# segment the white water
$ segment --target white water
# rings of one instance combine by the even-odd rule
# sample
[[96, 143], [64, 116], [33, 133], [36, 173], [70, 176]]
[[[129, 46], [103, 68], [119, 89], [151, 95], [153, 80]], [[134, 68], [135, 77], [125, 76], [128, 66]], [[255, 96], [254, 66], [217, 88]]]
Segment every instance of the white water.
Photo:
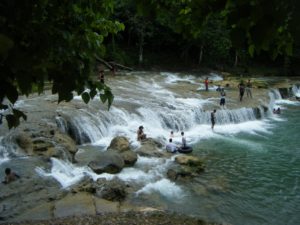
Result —
[[[99, 110], [93, 107], [97, 107], [96, 100], [92, 101], [88, 109], [77, 111], [71, 109], [63, 108], [59, 111], [62, 116], [72, 115], [71, 122], [76, 129], [77, 135], [81, 143], [85, 143], [86, 136], [95, 145], [107, 146], [112, 138], [118, 135], [123, 135], [129, 138], [134, 146], [138, 146], [136, 139], [136, 129], [142, 124], [145, 128], [144, 132], [154, 138], [165, 140], [171, 130], [178, 132], [182, 131], [189, 132], [201, 128], [204, 133], [210, 132], [210, 111], [204, 111], [208, 107], [215, 107], [215, 99], [205, 99], [198, 93], [188, 91], [184, 92], [175, 89], [178, 85], [182, 85], [182, 81], [197, 85], [202, 84], [203, 77], [197, 77], [189, 75], [181, 76], [175, 73], [162, 73], [158, 76], [148, 77], [138, 76], [134, 80], [130, 79], [121, 80], [120, 83], [115, 83], [117, 90], [112, 90], [117, 92], [114, 104], [109, 111]], [[217, 110], [217, 125], [236, 124], [256, 120], [255, 112], [250, 108], [240, 108], [242, 109], [224, 110]], [[62, 131], [69, 130], [65, 127], [67, 123], [60, 118], [57, 123], [61, 126]], [[210, 80], [221, 80], [222, 78], [216, 74], [211, 74]], [[93, 111], [89, 111], [92, 107]]]
[[300, 86], [298, 85], [293, 85], [292, 90], [295, 97], [296, 95], [296, 97], [300, 98]]
[[[6, 148], [2, 145], [0, 145], [0, 164], [9, 160], [9, 154]], [[0, 144], [2, 141], [3, 137], [0, 137]]]
[[94, 181], [100, 178], [104, 178], [110, 180], [114, 178], [118, 178], [126, 182], [135, 182], [143, 186], [141, 189], [136, 192], [137, 195], [142, 194], [148, 194], [153, 192], [157, 192], [168, 198], [175, 200], [184, 196], [182, 188], [173, 182], [167, 179], [162, 176], [167, 168], [170, 160], [165, 160], [158, 158], [151, 158], [139, 157], [135, 167], [131, 168], [127, 168], [123, 169], [121, 173], [115, 175], [109, 174], [104, 174], [98, 175], [93, 172], [87, 167], [79, 167], [72, 164], [55, 158], [51, 158], [52, 164], [51, 171], [47, 172], [44, 168], [37, 167], [35, 171], [43, 177], [52, 177], [58, 181], [61, 184], [62, 188], [68, 188], [78, 182], [86, 176], [91, 177]]

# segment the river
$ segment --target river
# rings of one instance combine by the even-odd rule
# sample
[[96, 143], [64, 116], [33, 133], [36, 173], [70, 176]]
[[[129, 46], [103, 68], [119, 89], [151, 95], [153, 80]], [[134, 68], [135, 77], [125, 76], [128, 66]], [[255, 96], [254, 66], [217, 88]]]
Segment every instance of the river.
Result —
[[[97, 175], [87, 168], [65, 161], [52, 158], [52, 169], [47, 169], [40, 167], [35, 168], [37, 174], [45, 178], [52, 176], [66, 189], [85, 176], [110, 179], [117, 177], [129, 183], [135, 183], [140, 189], [127, 198], [133, 204], [159, 207], [172, 211], [203, 218], [212, 221], [227, 223], [236, 225], [287, 224], [293, 225], [299, 223], [300, 193], [299, 187], [300, 169], [300, 150], [299, 139], [300, 105], [298, 101], [282, 100], [277, 89], [270, 90], [270, 98], [263, 96], [264, 91], [253, 93], [255, 100], [247, 99], [239, 103], [235, 88], [228, 88], [227, 108], [220, 110], [218, 104], [219, 98], [215, 91], [216, 85], [210, 85], [210, 92], [205, 92], [202, 80], [207, 76], [216, 83], [223, 80], [222, 76], [215, 74], [199, 76], [187, 74], [138, 72], [112, 78], [108, 81], [116, 97], [109, 112], [99, 104], [99, 100], [92, 101], [88, 106], [84, 105], [80, 97], [75, 97], [73, 101], [82, 107], [76, 111], [72, 105], [57, 106], [56, 111], [61, 115], [55, 119], [61, 130], [67, 130], [64, 116], [72, 118], [75, 136], [82, 155], [89, 149], [104, 151], [114, 136], [123, 135], [129, 138], [132, 146], [136, 148], [140, 145], [136, 140], [136, 130], [138, 126], [143, 125], [148, 136], [166, 142], [171, 129], [175, 131], [175, 141], [180, 141], [179, 132], [185, 131], [188, 143], [193, 146], [193, 154], [205, 159], [206, 171], [191, 182], [177, 183], [170, 181], [166, 176], [166, 172], [174, 160], [174, 157], [167, 159], [140, 157], [133, 168], [125, 168], [118, 175], [105, 174]], [[8, 149], [1, 145], [0, 165], [10, 160]], [[217, 121], [214, 131], [210, 127], [210, 111], [217, 107]], [[36, 103], [32, 100], [19, 102], [19, 109], [27, 109], [41, 102], [41, 98]], [[282, 111], [281, 115], [274, 115], [270, 112], [273, 107], [281, 107]], [[295, 84], [292, 90], [295, 96], [299, 94], [299, 89]], [[265, 105], [269, 108], [268, 112], [260, 105]], [[251, 107], [256, 104], [257, 111]]]

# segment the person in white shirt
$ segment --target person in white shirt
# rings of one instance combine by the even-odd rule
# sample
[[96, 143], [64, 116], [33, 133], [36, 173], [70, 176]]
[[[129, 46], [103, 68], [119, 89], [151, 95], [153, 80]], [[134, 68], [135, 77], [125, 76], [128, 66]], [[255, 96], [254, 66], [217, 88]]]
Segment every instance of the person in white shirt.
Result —
[[172, 137], [171, 139], [170, 137], [169, 142], [166, 146], [166, 149], [168, 152], [175, 153], [178, 149], [177, 145], [172, 142]]

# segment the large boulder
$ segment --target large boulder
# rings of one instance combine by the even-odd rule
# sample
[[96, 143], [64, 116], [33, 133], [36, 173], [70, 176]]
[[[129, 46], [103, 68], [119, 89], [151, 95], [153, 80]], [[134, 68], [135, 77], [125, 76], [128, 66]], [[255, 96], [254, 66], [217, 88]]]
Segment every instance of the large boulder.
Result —
[[80, 181], [80, 182], [73, 185], [70, 189], [71, 192], [74, 193], [85, 192], [93, 194], [96, 193], [97, 186], [96, 185], [92, 178], [86, 177], [85, 178]]
[[96, 159], [90, 162], [88, 165], [94, 172], [98, 174], [105, 173], [110, 173], [114, 174], [120, 172], [123, 168], [125, 164], [123, 159], [120, 154], [117, 153], [112, 151], [107, 151], [105, 152], [104, 152]]
[[112, 150], [112, 149], [119, 152], [122, 152], [130, 150], [130, 145], [129, 141], [126, 137], [122, 136], [118, 136], [118, 137], [113, 138], [111, 142], [109, 148], [108, 146], [107, 150]]
[[77, 194], [70, 194], [68, 195], [64, 198], [60, 200], [55, 203], [54, 210], [53, 214], [55, 218], [61, 218], [71, 216], [95, 215], [96, 215], [96, 210], [94, 205], [93, 196], [87, 193], [79, 193]]
[[119, 154], [123, 159], [126, 167], [127, 166], [132, 166], [136, 163], [137, 159], [137, 153], [132, 151], [130, 148], [130, 144], [127, 138], [123, 136], [120, 136], [113, 138], [111, 142], [109, 147], [106, 149], [109, 151], [115, 152]]
[[32, 153], [32, 149], [33, 145], [32, 141], [30, 137], [27, 133], [23, 132], [21, 132], [17, 133], [14, 137], [15, 141], [21, 149], [22, 149], [26, 152], [28, 153]]
[[75, 155], [78, 150], [78, 149], [75, 142], [71, 137], [66, 134], [59, 132], [55, 132], [54, 137], [53, 137], [55, 141], [56, 142], [61, 145], [64, 149], [73, 155]]
[[178, 164], [171, 168], [167, 171], [167, 175], [169, 179], [174, 181], [177, 180], [184, 180], [192, 178], [197, 176], [202, 172], [203, 172], [205, 167], [204, 166], [203, 160], [195, 156], [185, 155], [180, 155], [176, 156], [175, 161]]
[[141, 146], [137, 150], [138, 155], [149, 157], [167, 157], [168, 155], [165, 151], [161, 151], [160, 148], [162, 148], [162, 144], [159, 142], [151, 138], [147, 138], [147, 139], [141, 142]]
[[97, 187], [96, 196], [110, 201], [122, 201], [126, 198], [127, 194], [126, 187], [127, 189], [125, 182], [119, 179], [107, 180], [102, 178], [97, 180]]
[[136, 163], [137, 159], [137, 157], [138, 157], [136, 152], [130, 151], [126, 151], [121, 153], [121, 157], [123, 158], [125, 165], [126, 166], [132, 166]]
[[202, 167], [204, 168], [203, 160], [195, 156], [189, 155], [179, 155], [175, 157], [175, 162], [176, 162], [181, 165], [193, 166], [198, 167]]
[[54, 129], [50, 129], [49, 127], [45, 127], [41, 128], [35, 128], [19, 130], [15, 130], [10, 136], [10, 140], [5, 141], [12, 144], [14, 143], [23, 151], [28, 155], [32, 155], [43, 156], [47, 158], [54, 157], [63, 159], [67, 159], [73, 161], [74, 156], [77, 151], [77, 147], [74, 141], [66, 134], [62, 133], [58, 130]]

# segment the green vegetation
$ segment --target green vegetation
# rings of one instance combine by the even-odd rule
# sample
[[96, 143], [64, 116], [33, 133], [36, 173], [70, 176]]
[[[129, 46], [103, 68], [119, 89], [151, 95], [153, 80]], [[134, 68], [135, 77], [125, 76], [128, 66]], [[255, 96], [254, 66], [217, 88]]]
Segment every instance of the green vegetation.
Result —
[[[93, 0], [76, 0], [72, 1], [64, 0], [28, 0], [24, 1], [10, 0], [1, 0], [0, 5], [0, 70], [0, 109], [9, 109], [10, 113], [5, 116], [10, 128], [18, 126], [20, 118], [26, 119], [26, 115], [22, 112], [13, 108], [13, 104], [17, 101], [19, 95], [28, 95], [34, 91], [43, 92], [45, 82], [52, 82], [52, 93], [58, 93], [58, 102], [72, 100], [74, 91], [82, 96], [83, 100], [87, 103], [96, 96], [97, 91], [101, 91], [100, 99], [103, 103], [108, 102], [108, 107], [112, 104], [113, 96], [109, 87], [98, 82], [93, 78], [97, 72], [97, 60], [110, 62], [111, 61], [131, 66], [150, 66], [163, 63], [175, 64], [181, 62], [190, 65], [213, 66], [217, 65], [246, 68], [253, 63], [262, 62], [268, 64], [275, 60], [276, 64], [280, 63], [284, 69], [285, 73], [292, 73], [293, 66], [298, 64], [300, 56], [299, 27], [297, 23], [299, 19], [299, 2], [292, 0], [283, 1], [255, 0], [236, 1], [230, 0], [182, 0], [178, 1], [168, 0], [163, 1], [155, 0], [105, 0], [101, 1]], [[86, 92], [87, 87], [90, 91]]]

